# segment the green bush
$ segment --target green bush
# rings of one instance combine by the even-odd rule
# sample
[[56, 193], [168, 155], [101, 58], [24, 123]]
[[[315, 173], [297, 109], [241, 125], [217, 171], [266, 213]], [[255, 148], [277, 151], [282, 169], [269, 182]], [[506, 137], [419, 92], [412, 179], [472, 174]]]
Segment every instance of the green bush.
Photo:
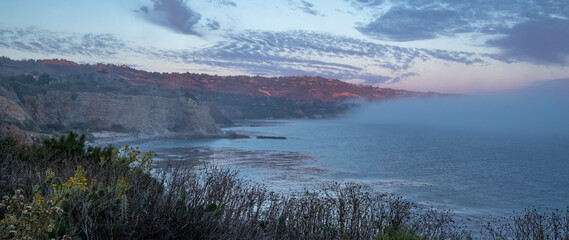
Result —
[[[88, 239], [95, 237], [105, 239], [114, 237], [129, 238], [124, 232], [132, 234], [133, 230], [129, 230], [130, 222], [138, 219], [137, 214], [132, 214], [130, 202], [139, 201], [141, 187], [145, 194], [156, 195], [165, 188], [151, 176], [153, 152], [143, 153], [136, 148], [127, 146], [121, 149], [85, 146], [84, 137], [70, 132], [68, 136], [46, 140], [42, 146], [24, 147], [16, 151], [31, 152], [23, 157], [12, 157], [0, 165], [0, 182], [9, 183], [0, 187], [4, 202], [0, 207], [0, 239], [11, 238], [41, 238], [68, 237]], [[33, 161], [36, 156], [43, 156], [42, 161]], [[24, 188], [15, 190], [19, 186]], [[8, 196], [14, 194], [13, 198]]]
[[71, 131], [67, 136], [62, 136], [58, 138], [54, 137], [44, 140], [42, 145], [33, 147], [34, 151], [32, 156], [35, 161], [41, 161], [53, 164], [54, 163], [69, 161], [73, 162], [88, 161], [96, 162], [103, 158], [110, 158], [112, 153], [113, 148], [110, 146], [105, 147], [93, 146], [86, 146], [85, 141], [86, 137], [83, 133], [81, 136]]
[[4, 161], [8, 154], [12, 153], [15, 150], [17, 142], [13, 137], [2, 135], [0, 135], [0, 162]]

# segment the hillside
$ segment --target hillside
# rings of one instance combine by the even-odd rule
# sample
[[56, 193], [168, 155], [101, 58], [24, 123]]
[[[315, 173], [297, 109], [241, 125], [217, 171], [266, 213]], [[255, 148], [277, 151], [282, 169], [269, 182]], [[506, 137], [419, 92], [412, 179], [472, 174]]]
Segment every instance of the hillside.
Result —
[[[353, 99], [364, 99], [371, 100], [407, 96], [426, 95], [414, 92], [357, 85], [332, 79], [305, 76], [295, 77], [224, 76], [188, 73], [160, 73], [137, 70], [124, 65], [96, 64], [79, 64], [64, 60], [29, 60], [17, 61], [2, 57], [0, 61], [0, 110], [0, 132], [17, 131], [43, 133], [50, 133], [71, 130], [79, 130], [87, 132], [109, 130], [152, 135], [161, 134], [182, 133], [207, 135], [220, 133], [218, 126], [230, 125], [232, 119], [291, 118], [317, 118], [332, 117], [343, 113], [354, 106]], [[35, 137], [26, 136], [28, 140]]]
[[82, 76], [86, 76], [92, 80], [99, 80], [114, 81], [114, 84], [121, 83], [127, 83], [133, 86], [146, 86], [154, 88], [182, 89], [191, 91], [215, 93], [243, 95], [254, 97], [265, 97], [282, 98], [292, 100], [317, 100], [329, 102], [339, 102], [352, 98], [380, 99], [392, 97], [414, 95], [420, 93], [403, 90], [399, 90], [352, 84], [338, 80], [319, 77], [302, 76], [294, 77], [229, 76], [187, 73], [163, 73], [140, 71], [124, 65], [99, 64], [93, 65], [76, 63], [64, 60], [40, 60], [14, 61], [7, 58], [0, 58], [0, 74], [5, 75], [33, 74], [36, 78], [41, 74], [45, 73], [57, 78], [67, 80], [79, 80]]

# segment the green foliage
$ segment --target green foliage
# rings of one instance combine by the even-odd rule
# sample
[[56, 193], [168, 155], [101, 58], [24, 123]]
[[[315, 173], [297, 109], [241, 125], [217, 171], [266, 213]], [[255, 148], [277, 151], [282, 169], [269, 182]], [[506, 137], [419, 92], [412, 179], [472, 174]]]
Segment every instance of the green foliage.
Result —
[[[110, 147], [85, 147], [84, 137], [71, 132], [68, 136], [45, 140], [44, 145], [21, 149], [21, 151], [33, 151], [29, 156], [13, 159], [8, 163], [0, 165], [0, 182], [11, 182], [15, 185], [32, 186], [23, 190], [17, 190], [17, 194], [12, 197], [7, 196], [8, 192], [0, 188], [0, 196], [4, 194], [4, 201], [0, 206], [0, 239], [29, 237], [33, 239], [73, 237], [85, 239], [94, 238], [130, 238], [124, 232], [132, 233], [131, 222], [136, 222], [145, 208], [136, 208], [137, 204], [145, 201], [139, 199], [141, 190], [147, 197], [154, 196], [163, 190], [163, 185], [151, 176], [152, 166], [152, 157], [156, 155], [152, 152], [144, 153], [134, 147], [128, 146], [118, 149]], [[46, 166], [52, 166], [46, 170], [22, 177], [17, 172], [5, 170], [24, 170]], [[49, 156], [42, 161], [32, 161], [39, 153]], [[131, 210], [134, 202], [136, 213]], [[146, 207], [152, 204], [148, 201]]]
[[39, 76], [38, 81], [43, 84], [49, 84], [52, 79], [51, 78], [49, 74], [45, 73], [43, 73], [43, 74]]
[[110, 146], [105, 147], [93, 146], [85, 146], [85, 139], [86, 137], [83, 133], [81, 136], [71, 131], [67, 136], [62, 136], [58, 138], [54, 137], [44, 140], [43, 145], [35, 148], [35, 154], [36, 160], [41, 160], [47, 162], [55, 163], [69, 161], [73, 161], [90, 160], [96, 162], [101, 158], [110, 158], [113, 148]]
[[17, 142], [16, 141], [13, 137], [2, 135], [0, 135], [0, 162], [4, 161], [5, 157], [7, 157], [7, 155], [11, 153], [15, 150]]
[[4, 216], [0, 223], [0, 239], [6, 239], [10, 238], [15, 239], [44, 239], [52, 236], [56, 226], [56, 221], [63, 212], [57, 198], [55, 198], [45, 201], [43, 196], [36, 193], [30, 202], [26, 202], [22, 190], [17, 190], [15, 194], [11, 197], [7, 196], [2, 197], [2, 201], [0, 204], [0, 211], [4, 212]]
[[414, 230], [405, 228], [401, 229], [402, 228], [396, 228], [393, 226], [389, 226], [381, 233], [380, 233], [376, 239], [381, 240], [422, 240], [421, 236], [417, 235]]
[[17, 75], [15, 76], [0, 76], [0, 84], [13, 90], [16, 94], [20, 102], [24, 103], [24, 96], [32, 96], [37, 95], [41, 93], [46, 93], [46, 86], [41, 85], [28, 75], [29, 76], [23, 75]]
[[108, 74], [108, 73], [107, 69], [103, 68], [101, 68], [101, 69], [96, 72], [100, 72], [99, 73], [104, 75]]
[[71, 132], [66, 136], [62, 136], [58, 139], [54, 137], [49, 139], [45, 139], [42, 146], [37, 151], [48, 161], [62, 161], [72, 159], [76, 157], [85, 157], [85, 135], [78, 136], [75, 132]]

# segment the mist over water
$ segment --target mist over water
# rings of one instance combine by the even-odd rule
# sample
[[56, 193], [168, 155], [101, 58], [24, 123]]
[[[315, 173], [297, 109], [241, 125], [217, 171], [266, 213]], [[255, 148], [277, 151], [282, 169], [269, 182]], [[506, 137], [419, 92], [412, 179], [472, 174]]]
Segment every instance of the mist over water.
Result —
[[[564, 208], [569, 193], [569, 80], [559, 80], [552, 83], [515, 91], [464, 96], [394, 99], [367, 104], [338, 120], [347, 126], [358, 126], [374, 133], [368, 137], [367, 150], [375, 153], [374, 162], [364, 168], [371, 169], [387, 169], [382, 176], [389, 176], [391, 171], [398, 171], [394, 178], [423, 182], [435, 186], [431, 190], [399, 189], [394, 191], [404, 193], [418, 201], [426, 199], [451, 206], [459, 206], [453, 210], [470, 212], [503, 213], [520, 210], [531, 205], [546, 208]], [[389, 132], [393, 133], [388, 140], [376, 141]]]
[[560, 134], [565, 135], [569, 134], [569, 92], [569, 88], [562, 89], [541, 88], [535, 91], [528, 90], [466, 96], [439, 97], [429, 98], [415, 98], [388, 100], [366, 105], [344, 119], [353, 124], [383, 124], [416, 125], [446, 129], [495, 133], [522, 134]]

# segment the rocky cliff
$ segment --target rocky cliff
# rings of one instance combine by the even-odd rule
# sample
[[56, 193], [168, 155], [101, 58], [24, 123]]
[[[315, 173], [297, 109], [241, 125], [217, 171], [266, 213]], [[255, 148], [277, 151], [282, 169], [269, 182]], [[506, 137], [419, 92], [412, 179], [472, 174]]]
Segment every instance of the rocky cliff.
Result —
[[20, 95], [6, 88], [2, 88], [0, 98], [0, 132], [15, 135], [23, 142], [38, 141], [48, 135], [40, 133], [74, 130], [83, 132], [110, 131], [125, 132], [148, 135], [167, 135], [180, 134], [205, 136], [219, 134], [221, 131], [209, 113], [209, 108], [200, 104], [188, 97], [172, 96], [148, 96], [97, 92], [44, 91], [34, 95]]
[[36, 121], [46, 124], [58, 124], [75, 128], [106, 129], [115, 128], [129, 130], [150, 135], [157, 134], [182, 133], [203, 134], [214, 133], [219, 131], [207, 108], [198, 104], [190, 98], [178, 97], [142, 96], [108, 93], [50, 91], [44, 94], [25, 97], [24, 105]]

